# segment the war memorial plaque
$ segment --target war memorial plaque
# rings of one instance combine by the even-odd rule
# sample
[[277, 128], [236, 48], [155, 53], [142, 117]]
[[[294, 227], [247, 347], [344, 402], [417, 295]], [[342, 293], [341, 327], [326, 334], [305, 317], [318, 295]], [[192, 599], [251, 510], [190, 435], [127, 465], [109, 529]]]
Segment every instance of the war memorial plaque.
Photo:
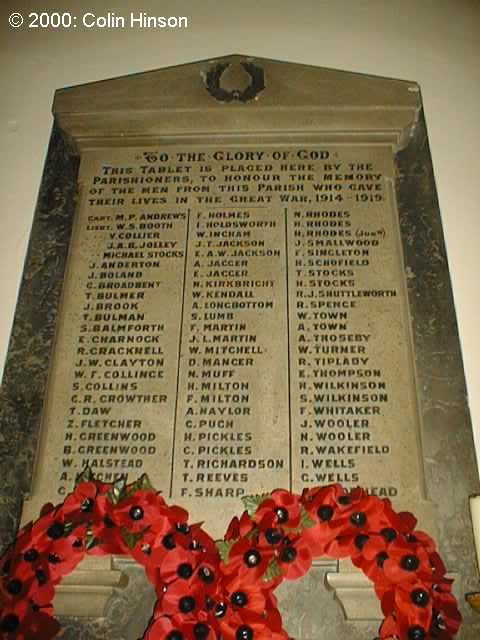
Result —
[[[241, 497], [282, 487], [299, 492], [305, 487], [341, 482], [347, 489], [360, 485], [376, 496], [391, 498], [397, 508], [414, 511], [422, 527], [434, 535], [458, 579], [459, 595], [474, 588], [475, 572], [467, 500], [478, 484], [449, 278], [418, 86], [413, 83], [238, 56], [229, 57], [57, 91], [54, 106], [55, 123], [6, 370], [3, 414], [6, 433], [20, 432], [22, 459], [5, 481], [3, 530], [7, 540], [18, 512], [12, 497], [24, 491], [23, 522], [35, 517], [43, 503], [61, 501], [87, 464], [105, 482], [146, 473], [169, 502], [180, 504], [216, 538], [220, 538], [232, 516], [240, 511]], [[379, 608], [368, 582], [347, 562], [325, 561], [285, 596], [297, 606], [285, 615], [290, 634], [303, 640], [350, 636], [356, 638], [374, 637]], [[137, 638], [149, 617], [131, 623], [138, 601], [118, 618], [119, 602], [145, 589], [132, 563], [115, 557], [86, 563], [58, 589], [57, 608], [64, 615], [107, 616], [104, 627], [72, 625], [72, 637]], [[474, 638], [479, 629], [466, 611], [462, 638]], [[325, 580], [342, 606], [332, 606]], [[19, 392], [25, 409], [18, 416]], [[320, 600], [328, 611], [316, 612]]]

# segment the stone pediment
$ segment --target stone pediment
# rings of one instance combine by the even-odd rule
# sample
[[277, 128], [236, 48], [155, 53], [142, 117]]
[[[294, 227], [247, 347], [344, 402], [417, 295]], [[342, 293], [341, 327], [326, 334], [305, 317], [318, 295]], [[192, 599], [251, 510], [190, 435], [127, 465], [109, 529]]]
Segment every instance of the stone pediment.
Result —
[[231, 55], [210, 60], [192, 63], [61, 89], [56, 92], [53, 111], [58, 122], [81, 146], [93, 144], [97, 146], [101, 140], [110, 137], [157, 137], [169, 134], [184, 135], [227, 132], [233, 128], [239, 133], [290, 131], [295, 132], [322, 131], [342, 136], [353, 131], [393, 136], [393, 142], [400, 142], [404, 131], [415, 121], [420, 106], [419, 89], [416, 83], [241, 55]]

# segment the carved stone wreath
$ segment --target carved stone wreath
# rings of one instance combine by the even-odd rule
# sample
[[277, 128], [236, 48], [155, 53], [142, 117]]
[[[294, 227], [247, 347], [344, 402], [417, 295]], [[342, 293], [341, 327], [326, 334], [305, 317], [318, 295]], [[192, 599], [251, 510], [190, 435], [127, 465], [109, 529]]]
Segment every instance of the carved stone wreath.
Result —
[[212, 67], [206, 75], [205, 82], [208, 92], [219, 101], [226, 102], [238, 101], [244, 103], [256, 98], [259, 93], [265, 88], [264, 73], [263, 69], [250, 62], [243, 62], [239, 64], [250, 77], [250, 84], [243, 89], [237, 89], [229, 90], [222, 87], [222, 77], [226, 71], [231, 67], [230, 63], [220, 63]]

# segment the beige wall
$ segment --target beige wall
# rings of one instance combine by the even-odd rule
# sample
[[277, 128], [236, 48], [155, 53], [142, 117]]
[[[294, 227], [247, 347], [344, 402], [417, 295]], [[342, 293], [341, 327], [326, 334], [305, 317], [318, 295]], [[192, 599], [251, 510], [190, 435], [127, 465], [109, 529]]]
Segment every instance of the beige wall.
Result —
[[[181, 0], [177, 1], [133, 0], [110, 2], [46, 0], [33, 2], [3, 0], [0, 10], [0, 126], [0, 181], [2, 197], [0, 244], [1, 275], [0, 290], [0, 366], [3, 366], [28, 237], [51, 125], [50, 108], [56, 88], [232, 53], [242, 53], [417, 81], [422, 89], [458, 316], [473, 421], [480, 452], [480, 207], [479, 115], [480, 108], [480, 0], [214, 0]], [[140, 10], [151, 15], [187, 15], [190, 24], [187, 30], [123, 29], [83, 28], [81, 18], [88, 11], [103, 16], [109, 11], [123, 17]], [[7, 19], [14, 10], [27, 17], [30, 11], [69, 11], [78, 17], [77, 29], [11, 29]]]

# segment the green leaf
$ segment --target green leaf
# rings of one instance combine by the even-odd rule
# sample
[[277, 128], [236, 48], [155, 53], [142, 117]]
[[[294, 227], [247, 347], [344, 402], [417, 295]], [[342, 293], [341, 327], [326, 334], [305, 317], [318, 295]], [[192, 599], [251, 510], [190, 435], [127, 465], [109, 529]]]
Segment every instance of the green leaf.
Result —
[[155, 491], [155, 489], [151, 483], [148, 475], [144, 473], [134, 482], [130, 485], [127, 496], [137, 491], [142, 490], [151, 491]]
[[80, 474], [77, 475], [75, 481], [75, 486], [81, 483], [86, 482], [93, 482], [95, 479], [94, 475], [88, 464], [87, 464]]
[[311, 527], [315, 526], [315, 522], [310, 516], [306, 510], [303, 505], [301, 505], [300, 518], [300, 525], [301, 529], [311, 528]]
[[235, 544], [236, 540], [227, 540], [229, 541], [221, 540], [217, 540], [215, 543], [219, 553], [221, 560], [226, 564], [228, 564], [229, 556], [231, 548]]
[[246, 538], [251, 541], [252, 540], [253, 540], [257, 537], [258, 533], [258, 528], [255, 526], [253, 526], [251, 530], [245, 534], [245, 538]]
[[271, 498], [271, 494], [267, 493], [259, 494], [242, 497], [242, 501], [247, 512], [249, 516], [253, 516], [255, 513], [259, 505], [264, 501]]
[[311, 519], [308, 513], [302, 505], [300, 507], [300, 521], [298, 527], [289, 527], [283, 526], [285, 532], [289, 532], [295, 534], [301, 533], [304, 529], [309, 528], [315, 526], [315, 521]]
[[272, 558], [269, 563], [265, 572], [262, 576], [262, 581], [267, 582], [273, 579], [282, 575], [282, 572], [276, 558]]
[[155, 491], [155, 490], [149, 479], [148, 475], [145, 473], [140, 476], [140, 477], [135, 484], [138, 484], [138, 488], [141, 490], [150, 490]]
[[64, 524], [64, 535], [67, 535], [71, 533], [75, 527], [76, 525], [71, 521], [65, 521]]
[[107, 492], [107, 497], [111, 503], [115, 505], [119, 503], [125, 496], [126, 492], [127, 477], [128, 476], [124, 475], [112, 483], [112, 487], [110, 491]]
[[143, 538], [145, 530], [135, 533], [128, 532], [123, 526], [120, 530], [121, 537], [129, 549], [133, 549], [139, 541]]
[[85, 541], [85, 548], [87, 551], [98, 545], [101, 541], [95, 537], [90, 527], [88, 527], [86, 532]]

